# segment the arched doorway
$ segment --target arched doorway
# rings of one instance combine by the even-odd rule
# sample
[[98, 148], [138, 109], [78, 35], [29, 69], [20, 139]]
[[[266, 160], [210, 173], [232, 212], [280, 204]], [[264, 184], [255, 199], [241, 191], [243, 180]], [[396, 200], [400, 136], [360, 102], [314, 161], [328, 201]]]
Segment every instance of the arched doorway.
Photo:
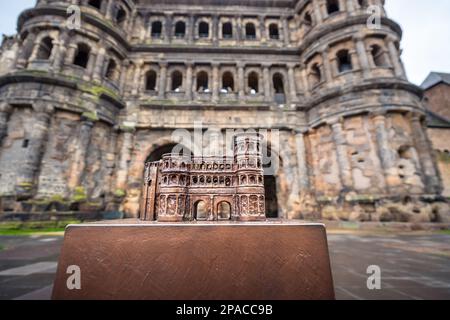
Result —
[[275, 176], [271, 175], [272, 176], [265, 176], [264, 184], [265, 188], [265, 200], [266, 214], [267, 218], [279, 218], [278, 204], [277, 189], [276, 184], [276, 180]]
[[[155, 166], [150, 166], [142, 172], [143, 182], [145, 178], [149, 182], [144, 186], [142, 191], [143, 199], [140, 204], [141, 210], [141, 215], [149, 217], [148, 220], [157, 220], [160, 208], [160, 203], [156, 196], [158, 188], [158, 168]], [[163, 155], [167, 154], [192, 155], [192, 152], [188, 149], [181, 145], [173, 143], [168, 143], [157, 148], [147, 157], [145, 162], [156, 162], [162, 159]]]
[[267, 218], [280, 218], [280, 213], [278, 201], [278, 184], [277, 182], [278, 172], [281, 165], [281, 160], [276, 153], [271, 150], [270, 146], [263, 145], [263, 158], [264, 178], [265, 198], [265, 202], [266, 214]]
[[201, 201], [197, 201], [194, 206], [194, 219], [197, 220], [207, 220], [208, 217], [207, 206], [205, 201], [199, 200]]
[[231, 205], [227, 201], [223, 201], [219, 203], [217, 209], [217, 215], [219, 220], [230, 220], [231, 218]]
[[153, 162], [161, 160], [163, 155], [166, 154], [175, 153], [181, 155], [188, 155], [186, 156], [192, 155], [192, 152], [187, 148], [178, 144], [172, 143], [171, 143], [159, 147], [152, 152], [147, 158], [146, 162]]

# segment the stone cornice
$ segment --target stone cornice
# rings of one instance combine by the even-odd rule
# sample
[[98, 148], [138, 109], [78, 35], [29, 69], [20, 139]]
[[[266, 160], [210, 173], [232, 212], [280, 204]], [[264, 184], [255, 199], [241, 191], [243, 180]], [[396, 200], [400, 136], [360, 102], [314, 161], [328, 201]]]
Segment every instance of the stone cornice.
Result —
[[[57, 75], [39, 71], [30, 71], [21, 71], [8, 74], [4, 75], [0, 77], [0, 87], [9, 84], [29, 82], [34, 82], [64, 87], [69, 88], [74, 90], [85, 91], [85, 87], [90, 85], [90, 83], [85, 84], [79, 79], [72, 79], [65, 77], [61, 75]], [[119, 109], [125, 109], [125, 103], [121, 99], [114, 95], [109, 93], [109, 90], [104, 89], [97, 94], [98, 98], [103, 99], [111, 103]], [[87, 93], [91, 93], [88, 90]]]
[[[311, 31], [301, 43], [297, 47], [285, 48], [277, 48], [261, 46], [250, 47], [240, 46], [229, 47], [205, 46], [170, 44], [153, 44], [149, 45], [141, 44], [130, 44], [125, 37], [124, 33], [108, 21], [86, 11], [82, 11], [82, 18], [83, 20], [97, 27], [101, 30], [109, 34], [122, 45], [125, 50], [129, 52], [168, 52], [166, 53], [177, 52], [198, 53], [200, 52], [226, 54], [230, 53], [239, 54], [260, 54], [264, 55], [268, 54], [291, 55], [299, 55], [320, 38], [328, 34], [347, 27], [355, 25], [365, 25], [369, 16], [368, 15], [352, 16], [342, 20], [329, 23], [325, 22]], [[56, 5], [47, 5], [25, 10], [20, 16], [18, 22], [18, 29], [20, 32], [28, 19], [41, 15], [49, 14], [63, 17], [67, 17], [66, 6]], [[382, 24], [387, 26], [401, 37], [402, 33], [401, 27], [396, 23], [390, 19], [384, 17], [381, 21]]]
[[404, 80], [393, 78], [376, 78], [368, 80], [359, 84], [354, 84], [350, 86], [344, 87], [337, 87], [321, 90], [321, 94], [312, 96], [307, 103], [308, 106], [307, 109], [308, 110], [328, 100], [340, 97], [344, 95], [364, 91], [380, 89], [384, 89], [401, 90], [408, 91], [418, 96], [419, 99], [422, 99], [423, 95], [423, 90], [419, 87], [411, 83]]

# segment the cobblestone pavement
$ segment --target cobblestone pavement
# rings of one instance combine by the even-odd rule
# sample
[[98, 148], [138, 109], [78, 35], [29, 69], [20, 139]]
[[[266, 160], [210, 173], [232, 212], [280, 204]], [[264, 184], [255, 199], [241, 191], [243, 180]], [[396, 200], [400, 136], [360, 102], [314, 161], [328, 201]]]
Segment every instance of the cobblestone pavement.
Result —
[[[383, 236], [331, 233], [329, 237], [329, 244], [337, 299], [450, 299], [450, 235], [413, 235]], [[18, 237], [9, 237], [1, 236], [0, 241], [0, 299], [49, 299], [58, 256], [62, 242], [62, 237], [52, 236]], [[366, 284], [368, 276], [367, 267], [371, 265], [378, 265], [381, 269], [381, 290], [368, 290]]]

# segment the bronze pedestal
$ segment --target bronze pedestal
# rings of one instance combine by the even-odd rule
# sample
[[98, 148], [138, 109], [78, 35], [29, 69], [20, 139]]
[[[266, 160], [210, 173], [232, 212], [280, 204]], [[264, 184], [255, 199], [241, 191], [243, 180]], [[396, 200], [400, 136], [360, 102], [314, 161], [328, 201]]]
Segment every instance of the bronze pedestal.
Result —
[[[77, 225], [68, 227], [59, 263], [53, 294], [53, 299], [144, 299], [157, 300], [161, 299], [178, 300], [264, 300], [335, 299], [325, 229], [323, 225], [274, 222], [265, 222], [249, 224], [238, 223], [164, 224], [122, 221], [110, 224]], [[66, 272], [70, 266], [79, 266], [81, 289], [68, 290], [67, 281], [71, 275]]]

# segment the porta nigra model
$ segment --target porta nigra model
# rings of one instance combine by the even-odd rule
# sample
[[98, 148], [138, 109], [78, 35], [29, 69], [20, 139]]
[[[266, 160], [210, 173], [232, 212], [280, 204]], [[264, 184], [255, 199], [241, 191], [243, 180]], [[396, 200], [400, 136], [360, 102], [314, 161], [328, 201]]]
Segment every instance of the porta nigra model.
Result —
[[195, 157], [172, 154], [163, 155], [163, 159], [157, 162], [150, 162], [146, 164], [145, 179], [140, 219], [145, 220], [167, 222], [174, 222], [195, 220], [199, 221], [204, 220], [213, 221], [224, 220], [257, 221], [266, 219], [264, 189], [264, 176], [260, 136], [258, 135], [241, 134], [234, 137], [234, 157]]
[[[252, 214], [262, 214], [260, 173], [254, 175], [256, 191], [236, 200], [230, 197], [226, 188], [240, 190], [239, 165], [226, 159], [204, 159], [204, 164], [214, 168], [203, 171], [195, 165], [195, 151], [182, 173], [163, 165], [181, 162], [177, 156], [163, 157], [178, 143], [171, 135], [177, 129], [193, 133], [199, 120], [208, 132], [198, 147], [208, 149], [212, 142], [210, 138], [229, 129], [277, 130], [279, 139], [261, 141], [274, 165], [270, 170], [263, 164], [265, 213], [268, 218], [376, 221], [438, 222], [448, 218], [448, 207], [443, 198], [441, 177], [427, 132], [421, 89], [408, 81], [400, 57], [401, 28], [385, 14], [382, 0], [46, 0], [39, 0], [34, 8], [24, 11], [18, 19], [17, 34], [4, 37], [0, 53], [0, 213], [93, 212], [123, 212], [128, 217], [138, 217], [143, 210], [146, 219], [233, 219], [245, 216], [245, 205]], [[161, 161], [156, 177], [163, 179], [160, 189], [151, 191], [165, 200], [148, 209], [140, 208], [144, 181], [155, 166], [145, 164]], [[194, 179], [200, 184], [201, 174], [219, 187], [208, 190], [193, 185]], [[378, 6], [381, 19], [371, 19], [373, 6]], [[80, 24], [76, 24], [77, 12], [72, 5], [80, 9]]]

